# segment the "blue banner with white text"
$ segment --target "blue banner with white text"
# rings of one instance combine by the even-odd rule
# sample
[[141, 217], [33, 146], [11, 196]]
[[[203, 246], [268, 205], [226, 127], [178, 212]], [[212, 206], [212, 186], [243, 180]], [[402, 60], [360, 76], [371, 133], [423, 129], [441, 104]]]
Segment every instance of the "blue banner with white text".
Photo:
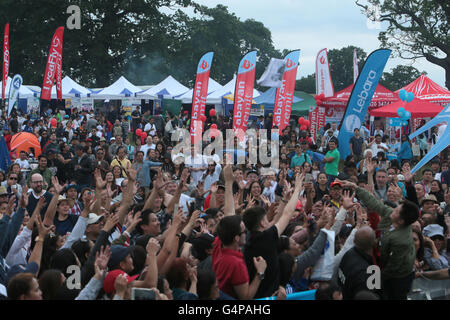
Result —
[[344, 159], [351, 153], [349, 145], [351, 137], [353, 136], [355, 127], [356, 128], [360, 129], [371, 102], [372, 98], [391, 52], [391, 50], [385, 49], [379, 49], [374, 51], [368, 56], [355, 84], [348, 102], [345, 114], [341, 122], [338, 139], [339, 145], [340, 158]]

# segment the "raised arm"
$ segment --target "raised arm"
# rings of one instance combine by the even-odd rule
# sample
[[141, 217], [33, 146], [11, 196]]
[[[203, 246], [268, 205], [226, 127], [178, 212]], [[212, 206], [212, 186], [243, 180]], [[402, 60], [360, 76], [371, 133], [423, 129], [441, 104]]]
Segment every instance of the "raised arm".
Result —
[[296, 176], [295, 184], [295, 188], [293, 193], [291, 197], [283, 211], [282, 215], [278, 221], [275, 225], [277, 228], [279, 237], [283, 233], [289, 222], [294, 214], [298, 199], [300, 193], [303, 187], [304, 177], [305, 179], [305, 174], [303, 173]]
[[157, 287], [158, 274], [157, 259], [157, 254], [160, 248], [159, 242], [155, 238], [151, 238], [148, 242], [146, 249], [147, 253], [146, 263], [147, 269], [146, 274], [144, 280], [137, 280], [133, 282], [133, 287], [144, 288], [152, 288]]
[[59, 196], [64, 187], [60, 185], [57, 177], [53, 175], [52, 180], [52, 184], [55, 189], [55, 194], [54, 194], [45, 214], [44, 218], [43, 223], [46, 226], [51, 226], [53, 223], [56, 212], [57, 205]]
[[134, 184], [136, 180], [137, 171], [133, 168], [130, 167], [127, 171], [127, 175], [128, 183], [125, 190], [121, 204], [119, 208], [118, 215], [120, 224], [123, 224], [126, 216], [128, 213], [130, 207], [133, 203], [133, 198]]
[[223, 170], [225, 182], [225, 194], [224, 211], [224, 215], [226, 216], [235, 215], [234, 199], [233, 194], [233, 187], [234, 177], [231, 165], [230, 164], [226, 164]]

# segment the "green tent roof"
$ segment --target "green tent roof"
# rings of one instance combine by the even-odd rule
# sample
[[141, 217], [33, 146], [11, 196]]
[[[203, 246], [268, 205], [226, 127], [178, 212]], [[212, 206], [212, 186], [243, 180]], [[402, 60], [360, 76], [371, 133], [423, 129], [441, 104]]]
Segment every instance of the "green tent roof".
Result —
[[316, 106], [316, 102], [313, 95], [306, 93], [302, 91], [294, 91], [294, 96], [304, 99], [304, 100], [293, 104], [291, 114], [297, 116], [308, 116], [310, 108], [310, 106]]

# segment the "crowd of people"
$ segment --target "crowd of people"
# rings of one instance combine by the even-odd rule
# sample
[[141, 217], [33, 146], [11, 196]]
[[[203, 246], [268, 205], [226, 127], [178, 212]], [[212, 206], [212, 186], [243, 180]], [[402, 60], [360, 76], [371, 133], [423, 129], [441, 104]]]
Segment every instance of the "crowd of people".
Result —
[[[175, 145], [170, 136], [179, 128], [189, 129], [190, 113], [155, 115], [137, 108], [129, 117], [113, 106], [104, 113], [73, 110], [69, 115], [62, 111], [35, 119], [13, 113], [10, 119], [0, 119], [3, 136], [9, 149], [12, 135], [21, 131], [34, 133], [39, 140], [42, 153], [35, 158], [36, 150], [10, 150], [12, 163], [6, 172], [0, 172], [0, 298], [14, 300], [118, 300], [141, 299], [172, 300], [248, 300], [274, 296], [278, 299], [286, 299], [287, 295], [315, 289], [316, 300], [405, 300], [415, 278], [444, 279], [449, 277], [450, 176], [447, 153], [443, 152], [415, 175], [410, 172], [416, 161], [406, 134], [401, 137], [401, 148], [396, 158], [387, 159], [388, 146], [382, 129], [356, 128], [350, 144], [351, 155], [342, 160], [339, 152], [337, 124], [327, 124], [315, 142], [308, 131], [300, 131], [295, 121], [279, 134], [279, 166], [246, 163], [241, 165], [231, 163], [233, 157], [206, 156], [193, 147], [189, 157], [171, 153]], [[205, 123], [205, 130], [215, 124], [221, 132], [232, 127], [232, 117], [212, 116]], [[255, 129], [272, 129], [272, 119], [261, 117], [252, 123]], [[374, 265], [381, 270], [380, 285], [370, 285]], [[55, 128], [51, 123], [53, 118], [58, 120]]]

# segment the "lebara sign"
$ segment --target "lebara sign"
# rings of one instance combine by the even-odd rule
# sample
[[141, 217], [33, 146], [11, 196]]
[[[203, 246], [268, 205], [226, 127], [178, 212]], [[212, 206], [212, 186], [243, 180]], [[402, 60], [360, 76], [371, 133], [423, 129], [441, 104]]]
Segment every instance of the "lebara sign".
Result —
[[339, 144], [339, 150], [341, 159], [345, 159], [350, 154], [349, 143], [350, 139], [353, 135], [353, 130], [356, 128], [360, 129], [369, 107], [372, 98], [391, 52], [391, 50], [385, 49], [380, 49], [371, 53], [367, 59], [361, 71], [355, 84], [346, 108], [346, 111], [341, 123], [341, 127], [338, 138]]

